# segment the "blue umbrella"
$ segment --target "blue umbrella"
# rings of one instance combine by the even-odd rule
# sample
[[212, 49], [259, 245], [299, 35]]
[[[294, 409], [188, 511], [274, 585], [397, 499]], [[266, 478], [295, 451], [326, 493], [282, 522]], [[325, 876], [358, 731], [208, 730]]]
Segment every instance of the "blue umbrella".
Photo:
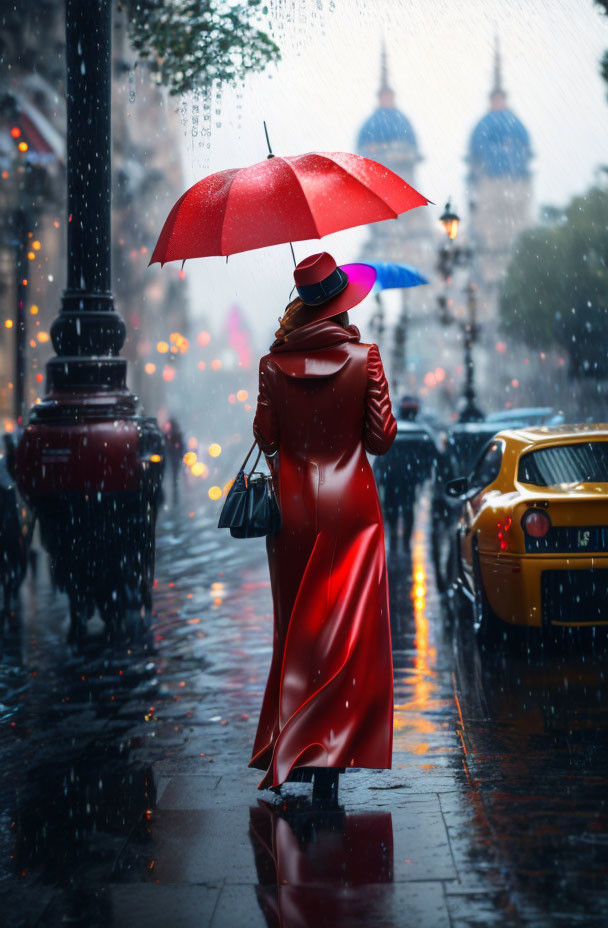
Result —
[[374, 290], [380, 290], [400, 288], [408, 288], [426, 284], [429, 282], [425, 276], [413, 266], [405, 264], [367, 261], [366, 263], [373, 266], [377, 274], [376, 282], [374, 286]]

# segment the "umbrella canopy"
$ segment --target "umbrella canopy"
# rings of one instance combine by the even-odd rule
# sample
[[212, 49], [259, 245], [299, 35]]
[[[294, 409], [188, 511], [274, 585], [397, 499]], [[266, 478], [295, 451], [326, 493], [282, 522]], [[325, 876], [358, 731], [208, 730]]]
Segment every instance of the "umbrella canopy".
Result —
[[379, 163], [354, 154], [336, 152], [332, 153], [311, 153], [290, 157], [271, 156], [264, 161], [247, 168], [226, 170], [208, 176], [190, 188], [175, 204], [164, 225], [149, 264], [209, 256], [228, 255], [282, 243], [320, 238], [328, 234], [355, 226], [392, 218], [429, 201], [397, 175]]
[[372, 266], [376, 271], [376, 278], [375, 289], [380, 290], [400, 288], [408, 288], [428, 284], [428, 279], [418, 270], [414, 267], [410, 265], [395, 263], [377, 262], [367, 261], [366, 263]]

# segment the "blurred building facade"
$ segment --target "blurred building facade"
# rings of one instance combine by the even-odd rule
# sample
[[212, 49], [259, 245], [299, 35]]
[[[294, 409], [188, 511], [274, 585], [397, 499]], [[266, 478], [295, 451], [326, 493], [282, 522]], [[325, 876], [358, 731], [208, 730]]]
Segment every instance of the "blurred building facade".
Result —
[[517, 238], [532, 221], [532, 179], [530, 164], [533, 157], [529, 133], [523, 124], [507, 105], [507, 96], [503, 85], [501, 56], [497, 41], [495, 52], [493, 85], [490, 94], [490, 109], [475, 126], [471, 134], [466, 159], [468, 166], [467, 184], [469, 213], [468, 234], [474, 253], [473, 277], [478, 287], [479, 318], [481, 323], [496, 324], [500, 287], [513, 253]]
[[[378, 107], [360, 128], [357, 138], [357, 150], [359, 154], [384, 164], [417, 189], [417, 166], [423, 159], [416, 134], [408, 117], [397, 107], [394, 90], [390, 87], [386, 50], [383, 46], [381, 56], [381, 76], [378, 94]], [[374, 223], [369, 228], [369, 237], [365, 247], [365, 255], [370, 260], [404, 262], [416, 265], [422, 270], [429, 270], [434, 261], [434, 244], [430, 217], [425, 209], [416, 209], [399, 216], [395, 221]]]
[[[26, 408], [44, 393], [44, 365], [53, 352], [47, 332], [59, 309], [65, 280], [66, 217], [65, 146], [66, 141], [64, 0], [25, 0], [0, 20], [0, 52], [4, 66], [0, 78], [0, 212], [3, 218], [0, 224], [0, 416], [10, 417], [15, 348], [14, 343], [20, 244], [16, 239], [15, 214], [25, 212], [25, 251], [32, 256], [28, 263], [25, 313], [27, 324], [27, 367]], [[129, 42], [124, 14], [117, 13], [114, 20], [112, 113], [113, 139], [113, 291], [117, 308], [127, 323], [128, 334], [123, 353], [129, 360], [129, 384], [150, 415], [166, 405], [166, 391], [180, 364], [180, 340], [169, 335], [187, 336], [188, 322], [187, 288], [179, 269], [148, 269], [149, 255], [168, 211], [183, 190], [177, 105], [155, 82], [147, 66], [138, 63]], [[157, 350], [158, 343], [169, 344], [164, 358]]]
[[[501, 55], [496, 43], [489, 111], [473, 126], [466, 155], [468, 213], [458, 242], [472, 247], [473, 259], [467, 275], [476, 285], [478, 320], [481, 325], [482, 362], [478, 366], [478, 384], [486, 393], [490, 405], [504, 405], [504, 384], [508, 378], [508, 357], [497, 356], [499, 288], [515, 249], [518, 236], [532, 221], [533, 181], [530, 166], [533, 155], [528, 131], [508, 106], [503, 84]], [[440, 284], [436, 272], [437, 254], [442, 234], [432, 221], [431, 210], [415, 209], [393, 221], [371, 224], [361, 256], [362, 260], [398, 261], [415, 265], [432, 281], [428, 286], [401, 292], [401, 311], [392, 323], [376, 313], [372, 320], [372, 337], [384, 334], [386, 359], [393, 389], [414, 387], [424, 394], [428, 392], [421, 384], [421, 375], [439, 361], [449, 374], [462, 378], [459, 349], [454, 344], [459, 335], [454, 328], [444, 331], [438, 327], [436, 299]], [[406, 115], [399, 109], [389, 81], [386, 50], [382, 49], [378, 107], [360, 128], [356, 141], [359, 154], [379, 161], [417, 187], [417, 167], [423, 158], [415, 129]], [[446, 377], [440, 390], [444, 401], [451, 402], [453, 377]], [[453, 293], [458, 312], [464, 312], [464, 296]]]
[[[417, 189], [417, 166], [423, 159], [416, 134], [410, 120], [396, 105], [395, 93], [390, 85], [386, 49], [383, 44], [381, 55], [381, 72], [377, 108], [362, 125], [358, 133], [356, 147], [359, 154], [385, 165]], [[415, 209], [400, 216], [395, 220], [375, 223], [368, 227], [368, 236], [361, 255], [362, 260], [393, 262], [412, 264], [429, 277], [433, 274], [436, 244], [431, 219], [427, 210]], [[434, 299], [429, 286], [409, 291], [400, 291], [399, 299], [400, 307], [396, 320], [385, 319], [385, 298], [378, 298], [378, 306], [371, 325], [371, 336], [386, 353], [385, 361], [393, 391], [403, 391], [411, 378], [408, 374], [413, 331], [427, 315]]]

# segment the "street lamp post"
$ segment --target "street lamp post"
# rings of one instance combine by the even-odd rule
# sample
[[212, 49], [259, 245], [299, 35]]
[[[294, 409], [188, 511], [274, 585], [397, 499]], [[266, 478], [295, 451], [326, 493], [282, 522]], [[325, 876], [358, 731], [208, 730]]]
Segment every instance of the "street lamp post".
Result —
[[126, 325], [115, 310], [111, 289], [111, 52], [112, 0], [66, 0], [67, 130], [67, 252], [67, 283], [60, 312], [50, 329], [56, 356], [47, 363], [47, 396], [31, 410], [29, 424], [17, 449], [17, 474], [20, 488], [35, 510], [40, 523], [42, 540], [50, 555], [55, 582], [70, 595], [71, 639], [77, 642], [83, 637], [87, 620], [97, 606], [109, 632], [122, 627], [127, 615], [150, 607], [154, 553], [154, 526], [163, 470], [162, 437], [155, 421], [137, 414], [137, 399], [126, 386], [127, 361], [118, 357], [126, 336]]
[[403, 389], [404, 385], [407, 367], [406, 349], [408, 334], [408, 309], [406, 301], [405, 293], [402, 293], [402, 303], [400, 313], [394, 330], [393, 339], [391, 365], [391, 390], [396, 393]]
[[463, 342], [464, 357], [465, 384], [463, 393], [464, 403], [459, 416], [459, 421], [463, 423], [483, 420], [484, 416], [476, 402], [474, 354], [473, 349], [479, 338], [479, 326], [477, 322], [477, 314], [476, 285], [470, 280], [467, 289], [467, 317], [463, 320], [457, 318], [452, 311], [448, 297], [448, 291], [455, 269], [459, 266], [470, 266], [472, 255], [470, 247], [457, 245], [455, 241], [458, 235], [460, 220], [448, 201], [440, 219], [448, 240], [443, 242], [439, 252], [438, 269], [444, 281], [444, 291], [438, 296], [439, 318], [442, 325], [457, 323], [460, 328]]
[[375, 295], [376, 308], [370, 319], [369, 326], [373, 338], [376, 343], [381, 349], [385, 331], [385, 317], [384, 308], [380, 294], [380, 292], [376, 292]]
[[16, 314], [14, 327], [15, 365], [13, 391], [13, 414], [16, 422], [21, 425], [25, 409], [26, 357], [27, 322], [25, 306], [27, 291], [26, 283], [27, 275], [26, 239], [27, 233], [27, 214], [25, 209], [19, 207], [14, 210], [13, 217], [15, 236], [16, 304]]

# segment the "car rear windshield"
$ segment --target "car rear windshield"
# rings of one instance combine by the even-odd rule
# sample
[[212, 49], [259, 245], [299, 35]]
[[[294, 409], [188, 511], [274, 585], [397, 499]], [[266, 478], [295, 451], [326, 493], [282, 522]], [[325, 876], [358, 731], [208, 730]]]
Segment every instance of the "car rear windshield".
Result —
[[518, 471], [518, 480], [523, 483], [539, 486], [556, 486], [561, 484], [582, 483], [608, 483], [608, 442], [592, 441], [588, 442], [562, 445], [540, 449], [526, 454], [520, 459]]

